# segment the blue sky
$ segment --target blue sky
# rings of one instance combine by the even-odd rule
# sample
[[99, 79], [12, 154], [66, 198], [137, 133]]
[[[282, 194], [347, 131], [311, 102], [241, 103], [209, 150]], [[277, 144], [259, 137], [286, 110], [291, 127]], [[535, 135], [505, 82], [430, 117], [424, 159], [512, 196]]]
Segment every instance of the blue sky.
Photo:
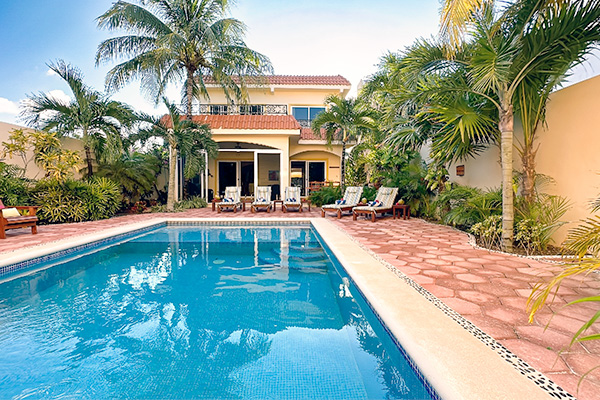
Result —
[[[350, 80], [355, 89], [360, 79], [374, 72], [380, 57], [388, 51], [395, 51], [411, 44], [417, 37], [429, 37], [438, 31], [439, 0], [375, 0], [368, 2], [361, 0], [305, 0], [301, 1], [273, 0], [238, 0], [232, 10], [232, 15], [246, 23], [248, 30], [246, 38], [250, 47], [270, 57], [277, 74], [332, 75], [341, 74]], [[27, 0], [11, 1], [3, 0], [0, 7], [0, 121], [18, 123], [18, 103], [31, 93], [50, 92], [59, 97], [69, 93], [68, 88], [59, 78], [48, 74], [47, 63], [60, 58], [78, 67], [83, 73], [87, 84], [99, 90], [103, 90], [105, 74], [114, 63], [96, 67], [94, 63], [96, 48], [101, 41], [116, 34], [97, 29], [95, 19], [112, 5], [113, 0]], [[139, 83], [133, 82], [114, 95], [115, 99], [127, 102], [136, 108], [153, 113], [163, 112], [140, 94]], [[588, 64], [578, 72], [578, 80], [595, 75], [600, 70]], [[173, 100], [178, 100], [179, 88], [171, 88], [167, 95]]]

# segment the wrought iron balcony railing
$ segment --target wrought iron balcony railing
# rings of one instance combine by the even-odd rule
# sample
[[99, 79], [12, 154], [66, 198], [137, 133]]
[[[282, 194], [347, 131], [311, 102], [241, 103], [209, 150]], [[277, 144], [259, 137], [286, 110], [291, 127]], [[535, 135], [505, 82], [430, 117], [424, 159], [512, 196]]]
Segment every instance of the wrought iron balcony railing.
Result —
[[246, 105], [224, 104], [202, 104], [194, 106], [193, 110], [194, 114], [201, 115], [287, 115], [287, 105], [275, 104], [250, 104]]
[[297, 119], [298, 122], [302, 128], [311, 128], [311, 120], [303, 119]]

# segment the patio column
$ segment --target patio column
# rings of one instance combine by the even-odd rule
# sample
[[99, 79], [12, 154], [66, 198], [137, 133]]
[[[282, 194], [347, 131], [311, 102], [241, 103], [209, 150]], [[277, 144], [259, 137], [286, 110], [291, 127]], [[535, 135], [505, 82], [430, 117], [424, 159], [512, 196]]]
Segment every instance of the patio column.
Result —
[[288, 146], [281, 149], [280, 158], [280, 195], [282, 199], [284, 195], [284, 191], [286, 187], [290, 186], [290, 171], [289, 150]]

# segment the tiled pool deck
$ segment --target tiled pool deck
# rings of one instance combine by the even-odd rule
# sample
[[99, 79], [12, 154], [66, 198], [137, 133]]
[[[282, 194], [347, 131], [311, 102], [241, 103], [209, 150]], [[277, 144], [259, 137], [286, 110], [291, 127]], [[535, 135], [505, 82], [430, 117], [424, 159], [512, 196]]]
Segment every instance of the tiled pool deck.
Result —
[[[596, 341], [575, 345], [567, 349], [571, 335], [597, 311], [589, 305], [581, 304], [564, 308], [564, 304], [579, 297], [597, 295], [600, 288], [600, 278], [566, 280], [552, 304], [537, 315], [534, 324], [528, 324], [525, 304], [534, 284], [558, 268], [554, 264], [477, 249], [470, 245], [467, 235], [448, 227], [429, 223], [419, 219], [395, 220], [389, 217], [380, 219], [375, 223], [362, 219], [354, 221], [348, 215], [340, 220], [328, 218], [367, 248], [408, 276], [525, 361], [581, 400], [600, 399], [600, 368], [588, 375], [577, 390], [579, 379], [585, 373], [600, 364], [600, 343]], [[217, 214], [209, 209], [194, 210], [173, 214], [145, 214], [124, 216], [101, 221], [58, 225], [40, 226], [37, 235], [31, 235], [29, 229], [7, 231], [7, 239], [0, 241], [0, 255], [28, 247], [124, 226], [158, 217], [190, 218], [215, 217], [287, 217], [291, 218], [304, 217], [321, 218], [320, 213], [313, 208], [312, 212], [296, 213], [283, 213], [279, 210], [271, 214], [245, 212]], [[592, 331], [600, 334], [600, 327], [594, 326]], [[548, 328], [543, 329], [555, 312]]]

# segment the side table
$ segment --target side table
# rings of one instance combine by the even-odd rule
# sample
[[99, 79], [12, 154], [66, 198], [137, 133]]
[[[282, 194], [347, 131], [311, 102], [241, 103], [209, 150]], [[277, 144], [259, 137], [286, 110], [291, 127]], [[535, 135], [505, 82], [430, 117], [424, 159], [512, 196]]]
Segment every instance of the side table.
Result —
[[273, 211], [276, 211], [277, 207], [277, 204], [280, 204], [282, 208], [283, 206], [283, 200], [279, 199], [277, 200], [273, 200]]
[[401, 205], [395, 204], [397, 205], [393, 205], [393, 219], [397, 219], [400, 218], [400, 211], [402, 212], [402, 216], [403, 220], [410, 219], [410, 206], [408, 205]]

